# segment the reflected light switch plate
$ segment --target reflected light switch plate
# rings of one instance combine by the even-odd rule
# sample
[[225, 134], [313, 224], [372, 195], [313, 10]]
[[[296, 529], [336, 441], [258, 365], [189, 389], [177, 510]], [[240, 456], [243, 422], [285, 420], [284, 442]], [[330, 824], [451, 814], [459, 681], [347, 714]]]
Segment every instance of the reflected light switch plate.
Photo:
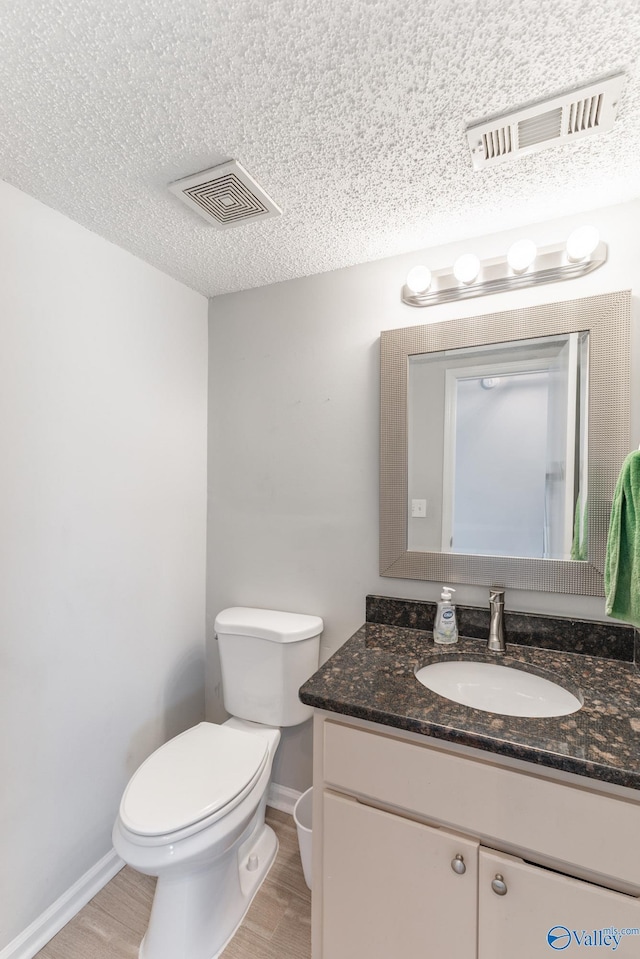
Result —
[[411, 499], [411, 514], [412, 518], [426, 518], [426, 507], [427, 503], [426, 499]]

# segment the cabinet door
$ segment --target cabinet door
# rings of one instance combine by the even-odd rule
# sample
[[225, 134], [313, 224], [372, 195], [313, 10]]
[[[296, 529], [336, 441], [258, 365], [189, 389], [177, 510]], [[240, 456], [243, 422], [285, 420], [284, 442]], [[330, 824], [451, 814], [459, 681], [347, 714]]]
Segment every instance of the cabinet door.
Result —
[[[475, 959], [477, 922], [477, 871], [478, 843], [330, 793], [325, 793], [323, 832], [323, 913], [322, 953], [324, 959]], [[453, 871], [452, 860], [457, 868], [464, 872]]]
[[594, 955], [604, 956], [614, 952], [617, 959], [636, 959], [640, 954], [640, 900], [527, 863], [522, 860], [481, 848], [479, 859], [479, 940], [478, 959], [549, 959], [557, 952], [568, 958], [585, 954], [584, 947], [595, 946]]

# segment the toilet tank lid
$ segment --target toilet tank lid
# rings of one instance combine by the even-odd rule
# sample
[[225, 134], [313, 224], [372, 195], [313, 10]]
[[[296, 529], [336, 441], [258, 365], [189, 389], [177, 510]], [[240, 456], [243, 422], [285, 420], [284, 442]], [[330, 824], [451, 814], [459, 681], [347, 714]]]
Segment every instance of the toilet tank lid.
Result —
[[323, 628], [323, 620], [316, 616], [257, 608], [234, 607], [223, 610], [217, 615], [214, 626], [216, 632], [234, 635], [248, 635], [274, 642], [287, 643], [299, 641], [321, 635]]

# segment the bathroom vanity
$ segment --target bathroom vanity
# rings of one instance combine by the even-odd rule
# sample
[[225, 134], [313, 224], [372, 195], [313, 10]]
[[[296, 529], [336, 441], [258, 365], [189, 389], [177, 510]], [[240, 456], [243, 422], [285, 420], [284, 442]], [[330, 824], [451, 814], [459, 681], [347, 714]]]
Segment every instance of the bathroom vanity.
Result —
[[579, 712], [561, 718], [531, 719], [487, 713], [454, 703], [419, 685], [414, 670], [440, 658], [495, 659], [478, 640], [462, 640], [453, 652], [434, 647], [429, 632], [368, 622], [301, 688], [301, 700], [316, 707], [314, 737], [313, 959], [412, 959], [425, 956], [446, 959], [538, 959], [563, 950], [568, 957], [591, 945], [627, 958], [640, 956], [640, 673], [632, 661], [521, 646], [509, 648], [501, 663], [559, 677], [585, 703]]

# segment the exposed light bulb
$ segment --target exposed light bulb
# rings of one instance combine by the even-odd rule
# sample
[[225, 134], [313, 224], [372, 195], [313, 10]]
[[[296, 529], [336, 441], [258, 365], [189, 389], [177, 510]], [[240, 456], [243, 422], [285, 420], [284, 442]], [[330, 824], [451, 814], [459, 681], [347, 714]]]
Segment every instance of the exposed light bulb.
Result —
[[431, 284], [432, 276], [430, 269], [423, 265], [417, 265], [410, 270], [406, 279], [406, 285], [414, 294], [421, 294], [426, 292], [429, 288]]
[[535, 243], [529, 239], [521, 239], [512, 244], [507, 253], [507, 261], [509, 266], [515, 273], [520, 274], [524, 273], [533, 263], [537, 254], [537, 248]]
[[475, 281], [480, 271], [480, 259], [474, 254], [464, 254], [455, 261], [453, 268], [453, 272], [454, 276], [458, 282], [468, 285]]
[[571, 262], [578, 262], [584, 259], [594, 252], [600, 241], [600, 237], [598, 229], [591, 225], [585, 225], [576, 229], [569, 235], [566, 245], [567, 256]]

